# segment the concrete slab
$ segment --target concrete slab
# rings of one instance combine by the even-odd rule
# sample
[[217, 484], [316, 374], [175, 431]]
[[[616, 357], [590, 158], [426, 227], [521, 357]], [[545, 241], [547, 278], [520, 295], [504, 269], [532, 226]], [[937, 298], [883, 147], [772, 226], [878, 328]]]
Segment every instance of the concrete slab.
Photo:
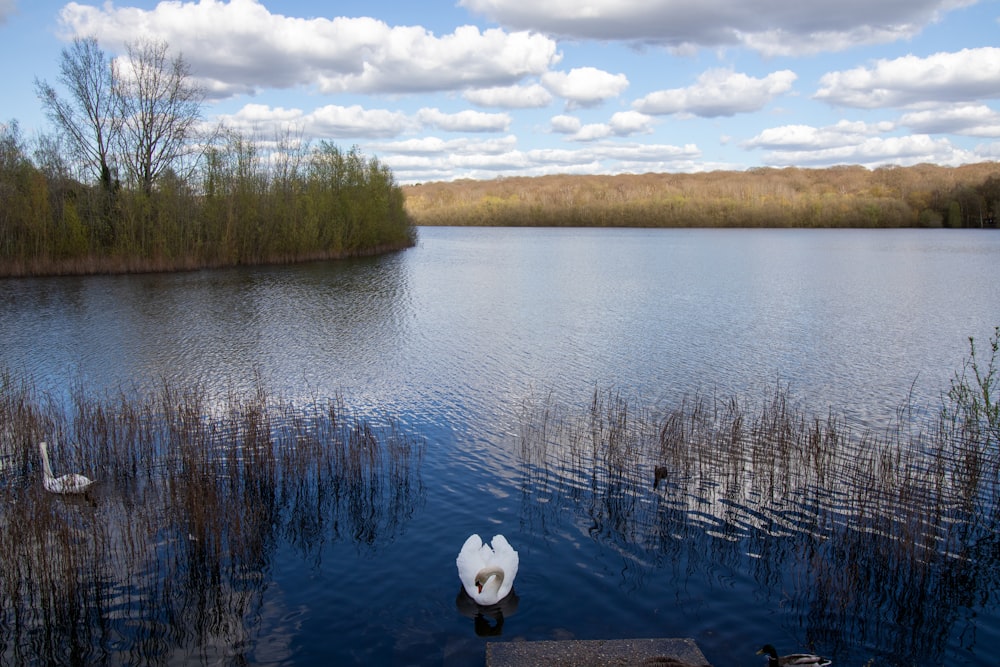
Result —
[[486, 667], [711, 667], [693, 639], [644, 639], [569, 641], [530, 641], [488, 642], [486, 648]]

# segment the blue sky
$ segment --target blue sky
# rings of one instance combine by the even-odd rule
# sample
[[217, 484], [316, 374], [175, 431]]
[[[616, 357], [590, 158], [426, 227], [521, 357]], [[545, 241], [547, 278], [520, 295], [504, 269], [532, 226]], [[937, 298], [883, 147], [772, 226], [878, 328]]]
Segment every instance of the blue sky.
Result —
[[124, 52], [123, 44], [144, 36], [163, 40], [186, 59], [209, 95], [204, 111], [206, 124], [221, 122], [265, 140], [288, 134], [313, 142], [324, 139], [380, 157], [403, 183], [557, 173], [687, 172], [771, 166], [958, 164], [1000, 159], [1000, 2], [987, 0], [477, 0], [450, 2], [307, 2], [303, 0], [202, 0], [91, 2], [0, 0], [0, 122], [16, 120], [28, 138], [50, 130], [35, 93], [35, 77], [56, 84], [60, 50], [75, 36], [95, 36], [110, 55]]

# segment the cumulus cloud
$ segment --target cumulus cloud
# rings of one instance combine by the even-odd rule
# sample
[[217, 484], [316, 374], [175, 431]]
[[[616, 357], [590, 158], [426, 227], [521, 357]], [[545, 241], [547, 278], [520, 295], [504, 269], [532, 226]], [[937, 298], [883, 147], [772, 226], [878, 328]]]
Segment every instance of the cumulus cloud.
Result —
[[568, 139], [573, 141], [586, 142], [604, 139], [612, 135], [612, 130], [609, 124], [602, 123], [589, 124], [583, 125]]
[[789, 70], [774, 72], [763, 78], [756, 78], [726, 69], [711, 69], [700, 75], [696, 83], [690, 87], [657, 91], [635, 101], [633, 107], [644, 114], [688, 114], [705, 117], [732, 116], [738, 113], [758, 111], [771, 101], [774, 97], [789, 91], [797, 76]]
[[425, 125], [452, 132], [484, 132], [507, 131], [511, 122], [511, 118], [507, 113], [494, 114], [467, 110], [451, 114], [442, 112], [436, 108], [426, 108], [420, 110], [417, 115], [419, 121]]
[[721, 167], [714, 164], [701, 162], [701, 152], [695, 144], [684, 145], [627, 143], [605, 141], [590, 143], [574, 149], [544, 148], [523, 151], [515, 148], [499, 153], [455, 153], [449, 142], [441, 142], [439, 153], [390, 153], [379, 158], [390, 167], [400, 183], [455, 179], [456, 174], [469, 178], [494, 178], [498, 173], [515, 172], [520, 175], [535, 176], [550, 174], [607, 174], [631, 172], [670, 171], [694, 171]]
[[769, 157], [768, 162], [775, 165], [788, 165], [821, 166], [850, 163], [871, 167], [887, 164], [906, 166], [923, 163], [932, 163], [954, 166], [977, 161], [974, 154], [956, 147], [947, 138], [934, 139], [926, 135], [912, 135], [903, 137], [873, 137], [857, 145], [826, 149], [821, 151], [772, 153]]
[[1000, 160], [1000, 142], [994, 142], [989, 144], [981, 144], [976, 147], [976, 154], [981, 156], [985, 159], [996, 160]]
[[475, 154], [498, 155], [509, 153], [516, 149], [517, 139], [513, 134], [501, 138], [485, 139], [473, 139], [465, 137], [446, 140], [436, 137], [423, 137], [391, 142], [376, 143], [371, 147], [378, 152], [387, 152], [399, 155]]
[[[247, 104], [235, 113], [219, 115], [217, 119], [229, 128], [255, 136], [277, 136], [289, 131], [301, 134], [303, 138], [386, 139], [427, 128], [431, 128], [451, 132], [494, 132], [507, 130], [511, 120], [507, 114], [491, 114], [466, 110], [454, 114], [445, 113], [436, 108], [422, 108], [412, 116], [402, 112], [383, 109], [369, 109], [358, 106], [325, 105], [309, 112], [294, 108], [290, 109], [259, 104]], [[476, 142], [480, 147], [486, 144]]]
[[614, 74], [592, 67], [572, 68], [569, 72], [554, 71], [546, 72], [541, 78], [542, 84], [551, 92], [569, 101], [572, 106], [587, 107], [596, 105], [608, 99], [620, 95], [630, 84], [625, 74]]
[[312, 86], [323, 92], [378, 92], [399, 93], [513, 85], [526, 76], [538, 76], [560, 60], [554, 40], [539, 34], [462, 26], [447, 35], [438, 36], [419, 26], [392, 27], [373, 18], [297, 18], [274, 14], [257, 0], [199, 0], [195, 2], [160, 2], [151, 10], [105, 4], [99, 7], [70, 2], [61, 10], [60, 19], [65, 37], [96, 35], [103, 43], [117, 45], [146, 35], [167, 41], [173, 50], [183, 53], [195, 72], [218, 95], [267, 88]]
[[550, 119], [550, 127], [552, 132], [562, 134], [572, 134], [578, 132], [583, 125], [579, 118], [567, 115], [557, 115]]
[[910, 55], [894, 59], [877, 60], [871, 67], [860, 67], [844, 71], [827, 73], [820, 79], [820, 88], [814, 97], [835, 105], [869, 109], [906, 106], [928, 102], [958, 102], [1000, 98], [1000, 48], [984, 47], [953, 52], [940, 52], [924, 58]]
[[570, 134], [569, 140], [586, 142], [599, 140], [614, 136], [625, 137], [637, 134], [647, 134], [652, 132], [653, 118], [635, 111], [627, 111], [614, 113], [608, 122], [583, 125], [576, 118], [565, 116], [558, 116], [552, 119], [554, 129], [557, 125], [557, 118], [562, 132]]
[[950, 106], [907, 113], [900, 118], [900, 124], [920, 133], [937, 134], [953, 134], [989, 138], [1000, 137], [1000, 112], [985, 105], [969, 105]]
[[553, 0], [543, 3], [526, 3], [521, 0], [460, 0], [459, 5], [513, 29], [536, 31], [573, 38], [659, 43], [677, 49], [700, 47], [745, 46], [769, 55], [786, 55], [838, 50], [861, 44], [884, 43], [911, 37], [951, 9], [971, 4], [976, 0], [890, 0], [884, 3], [865, 0], [844, 0], [824, 5], [821, 11], [811, 2], [776, 2], [772, 0], [705, 0], [695, 3], [685, 0], [590, 0], [582, 4], [576, 0]]
[[843, 120], [834, 125], [820, 128], [806, 125], [788, 125], [766, 129], [755, 137], [743, 143], [743, 147], [751, 149], [759, 148], [795, 151], [816, 151], [848, 146], [866, 141], [870, 137], [892, 131], [895, 126], [889, 122], [870, 123]]
[[948, 165], [956, 165], [974, 161], [976, 155], [956, 147], [946, 138], [935, 139], [925, 134], [915, 134], [904, 136], [883, 136], [897, 127], [891, 122], [870, 123], [842, 121], [836, 125], [820, 128], [802, 125], [791, 125], [769, 129], [743, 144], [746, 148], [760, 148], [769, 150], [764, 162], [777, 166], [827, 166], [837, 164], [857, 164], [870, 167], [886, 164], [911, 165], [926, 162]]
[[234, 114], [225, 114], [217, 117], [225, 126], [247, 134], [268, 136], [279, 135], [290, 129], [300, 133], [307, 138], [381, 138], [392, 137], [416, 127], [416, 123], [402, 112], [380, 109], [365, 109], [357, 105], [347, 107], [335, 105], [324, 106], [307, 113], [299, 109], [288, 109], [257, 104], [248, 104]]
[[553, 99], [551, 94], [539, 83], [526, 86], [519, 85], [484, 88], [466, 91], [462, 97], [471, 103], [484, 107], [495, 107], [512, 109], [525, 108], [541, 108], [549, 105]]
[[608, 123], [616, 135], [621, 136], [626, 136], [636, 134], [649, 134], [652, 130], [652, 126], [655, 121], [651, 116], [635, 111], [615, 112]]

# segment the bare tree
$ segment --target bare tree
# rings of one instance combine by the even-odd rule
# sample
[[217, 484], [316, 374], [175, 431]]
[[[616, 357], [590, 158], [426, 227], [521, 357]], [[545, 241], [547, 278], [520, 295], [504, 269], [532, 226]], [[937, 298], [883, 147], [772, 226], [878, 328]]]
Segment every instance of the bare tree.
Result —
[[179, 162], [195, 150], [192, 145], [205, 96], [204, 90], [193, 82], [189, 66], [180, 54], [169, 58], [167, 42], [145, 39], [126, 44], [126, 58], [116, 60], [113, 66], [116, 95], [121, 121], [120, 131], [117, 135], [123, 166], [130, 181], [148, 193], [152, 190], [156, 178], [168, 168], [179, 172]]
[[74, 155], [108, 192], [113, 188], [112, 150], [118, 142], [121, 127], [118, 112], [113, 69], [109, 59], [93, 37], [75, 39], [72, 45], [62, 50], [58, 79], [70, 96], [64, 100], [48, 82], [35, 80], [36, 91], [48, 116], [64, 133]]

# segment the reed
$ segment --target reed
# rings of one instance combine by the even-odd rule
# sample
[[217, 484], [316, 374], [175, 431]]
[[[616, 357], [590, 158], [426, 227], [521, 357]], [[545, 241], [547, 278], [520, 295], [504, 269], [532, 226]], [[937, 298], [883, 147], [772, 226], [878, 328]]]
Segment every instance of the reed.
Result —
[[[7, 371], [0, 375], [0, 424], [4, 424], [0, 522], [6, 538], [0, 543], [0, 663], [59, 662], [69, 655], [76, 662], [128, 662], [155, 664], [182, 659], [217, 661], [216, 649], [229, 659], [251, 648], [250, 640], [277, 545], [286, 540], [305, 558], [317, 559], [325, 542], [348, 539], [369, 549], [403, 530], [424, 493], [419, 471], [425, 445], [391, 423], [377, 425], [349, 413], [338, 398], [300, 406], [270, 395], [260, 380], [251, 392], [212, 396], [200, 386], [184, 387], [165, 381], [154, 391], [130, 389], [98, 397], [79, 384], [65, 402], [43, 394]], [[59, 444], [51, 452], [57, 469], [83, 469], [100, 481], [91, 497], [54, 497], [41, 490], [37, 443], [42, 437]]]
[[[984, 422], [971, 425], [959, 406], [947, 399], [938, 422], [891, 424], [882, 430], [856, 429], [834, 411], [821, 418], [792, 407], [790, 389], [779, 384], [757, 401], [701, 395], [684, 397], [675, 407], [656, 408], [614, 391], [596, 391], [590, 402], [576, 410], [546, 401], [525, 412], [518, 448], [524, 478], [538, 493], [524, 496], [522, 520], [527, 529], [558, 533], [561, 522], [582, 523], [592, 536], [638, 566], [623, 569], [641, 578], [645, 563], [659, 564], [683, 579], [702, 566], [713, 572], [720, 566], [748, 572], [781, 604], [792, 603], [806, 621], [810, 641], [847, 642], [860, 636], [901, 631], [901, 655], [925, 662], [941, 649], [934, 630], [949, 624], [949, 610], [990, 593], [1000, 550], [1000, 484], [993, 441], [983, 439]], [[903, 407], [897, 420], [917, 412]], [[980, 371], [990, 363], [979, 359]]]

